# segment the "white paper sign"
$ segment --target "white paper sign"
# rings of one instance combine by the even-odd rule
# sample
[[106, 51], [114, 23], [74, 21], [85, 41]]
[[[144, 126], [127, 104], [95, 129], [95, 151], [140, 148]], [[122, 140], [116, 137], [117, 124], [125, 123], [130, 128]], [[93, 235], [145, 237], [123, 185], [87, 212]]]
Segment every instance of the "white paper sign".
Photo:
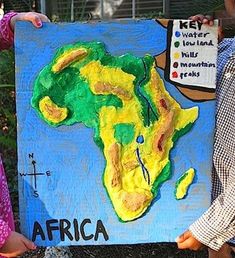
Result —
[[215, 90], [216, 80], [216, 62], [218, 39], [218, 23], [216, 20], [214, 26], [205, 25], [197, 21], [183, 20], [174, 20], [173, 23], [172, 34], [169, 51], [170, 62], [169, 63], [169, 79], [174, 82], [184, 85], [195, 86]]

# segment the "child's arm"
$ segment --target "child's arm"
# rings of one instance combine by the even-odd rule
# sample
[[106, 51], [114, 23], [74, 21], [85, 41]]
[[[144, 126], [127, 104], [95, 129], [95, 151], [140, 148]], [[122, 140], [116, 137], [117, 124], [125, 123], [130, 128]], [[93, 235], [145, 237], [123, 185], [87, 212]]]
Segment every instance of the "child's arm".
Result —
[[23, 13], [19, 13], [11, 18], [10, 24], [13, 31], [14, 31], [14, 29], [16, 21], [28, 21], [32, 23], [36, 28], [38, 28], [42, 27], [42, 22], [50, 22], [50, 21], [47, 16], [44, 15], [40, 13], [32, 12], [21, 12]]
[[225, 0], [224, 3], [225, 1], [225, 5], [227, 12], [230, 16], [235, 17], [235, 2], [231, 0]]
[[227, 181], [228, 183], [226, 188], [223, 193], [218, 196], [207, 211], [195, 222], [189, 227], [189, 230], [184, 233], [176, 240], [180, 249], [186, 249], [197, 250], [201, 248], [203, 244], [209, 247], [214, 250], [218, 251], [223, 244], [235, 236], [235, 220], [234, 216], [235, 212], [235, 201], [234, 197], [235, 193], [235, 170], [232, 170], [230, 175]]
[[[223, 107], [223, 113], [217, 114], [217, 123], [216, 128], [218, 134], [215, 138], [215, 150], [214, 162], [217, 166], [217, 172], [223, 180], [222, 182], [224, 187], [223, 191], [214, 201], [208, 210], [195, 222], [189, 227], [189, 229], [176, 239], [179, 249], [186, 249], [199, 250], [204, 244], [214, 250], [218, 251], [225, 242], [235, 236], [235, 201], [234, 197], [235, 193], [235, 164], [232, 152], [230, 152], [230, 143], [233, 147], [234, 141], [228, 141], [230, 140], [221, 141], [221, 139], [227, 138], [227, 135], [231, 134], [231, 129], [234, 121], [233, 116], [228, 115], [229, 113], [229, 109], [225, 114], [224, 108], [228, 106]], [[217, 70], [218, 74], [222, 74], [222, 71], [218, 72], [219, 67], [224, 71], [223, 76], [224, 76], [223, 80], [219, 80], [219, 82], [227, 80], [225, 68], [230, 56], [229, 48], [226, 41], [226, 44], [222, 45], [219, 49], [218, 67]], [[197, 15], [190, 18], [196, 21], [200, 21], [206, 24], [212, 25], [213, 21], [201, 15]], [[223, 96], [223, 98], [218, 94], [217, 96], [223, 99], [223, 103], [230, 102], [227, 95]], [[234, 85], [234, 77], [233, 77], [225, 84], [229, 85]], [[223, 92], [228, 92], [227, 88], [220, 91]], [[232, 39], [227, 43], [232, 45]], [[232, 101], [231, 107], [234, 106], [234, 101]], [[229, 87], [224, 85], [218, 86], [221, 87]], [[227, 166], [232, 168], [227, 170]]]
[[0, 20], [0, 50], [9, 49], [13, 44], [14, 39], [14, 35], [10, 24], [11, 18], [17, 15], [17, 13], [13, 12], [4, 15], [3, 19]]
[[235, 170], [231, 168], [230, 174], [227, 180], [227, 184], [225, 188], [223, 193], [218, 196], [207, 211], [194, 223], [189, 228], [193, 235], [201, 242], [208, 246], [214, 250], [219, 250], [222, 245], [233, 237], [235, 236], [235, 201], [234, 197], [235, 193]]
[[[37, 247], [32, 242], [26, 239], [23, 235], [19, 234], [14, 231], [13, 232], [14, 228], [13, 222], [11, 218], [11, 208], [8, 204], [8, 192], [1, 192], [3, 191], [7, 188], [5, 178], [3, 174], [2, 176], [1, 171], [0, 171], [0, 177], [3, 178], [3, 184], [0, 184], [0, 198], [2, 193], [3, 204], [2, 202], [1, 205], [2, 210], [3, 208], [4, 213], [0, 215], [1, 218], [5, 218], [5, 220], [0, 218], [0, 256], [9, 257], [15, 257], [20, 254], [24, 253], [26, 251], [35, 249]], [[0, 160], [0, 170], [1, 170], [1, 158]]]
[[6, 240], [10, 235], [12, 230], [11, 229], [8, 225], [4, 220], [0, 219], [0, 251], [3, 245], [4, 245]]
[[32, 12], [22, 13], [18, 13], [12, 12], [5, 15], [4, 16], [2, 20], [0, 20], [0, 50], [7, 49], [8, 49], [13, 46], [14, 36], [14, 29], [16, 21], [30, 21], [35, 27], [39, 28], [42, 26], [42, 22], [49, 22], [49, 20], [45, 15], [38, 13]]

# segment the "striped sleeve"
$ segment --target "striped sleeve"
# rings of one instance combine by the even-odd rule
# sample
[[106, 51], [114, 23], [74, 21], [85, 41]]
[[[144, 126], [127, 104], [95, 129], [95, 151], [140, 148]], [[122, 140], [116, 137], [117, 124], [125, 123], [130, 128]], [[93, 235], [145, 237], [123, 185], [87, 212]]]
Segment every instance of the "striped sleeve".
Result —
[[196, 222], [191, 225], [189, 229], [197, 240], [209, 247], [215, 250], [219, 250], [222, 245], [233, 237], [235, 236], [235, 198], [234, 200], [235, 192], [235, 171], [233, 170], [230, 175], [228, 179], [228, 184], [224, 192], [217, 197], [210, 207]]
[[235, 157], [235, 125], [234, 127], [235, 116], [235, 55], [232, 54], [224, 67], [222, 75], [219, 89], [217, 92], [217, 103], [216, 124], [214, 148], [213, 161], [215, 171], [218, 177], [218, 182], [213, 182], [213, 196], [216, 197], [211, 206], [196, 222], [191, 225], [189, 229], [197, 240], [215, 250], [219, 250], [221, 246], [235, 236]]

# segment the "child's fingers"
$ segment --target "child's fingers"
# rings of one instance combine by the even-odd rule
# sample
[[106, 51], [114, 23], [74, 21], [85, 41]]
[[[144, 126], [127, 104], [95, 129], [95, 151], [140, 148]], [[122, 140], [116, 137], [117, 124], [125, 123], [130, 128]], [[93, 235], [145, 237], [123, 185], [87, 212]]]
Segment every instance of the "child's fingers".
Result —
[[29, 13], [25, 15], [25, 20], [32, 22], [35, 27], [40, 28], [42, 26], [42, 22], [38, 14], [34, 13]]
[[24, 20], [32, 22], [35, 27], [38, 28], [42, 27], [42, 22], [49, 22], [49, 19], [44, 15], [39, 13], [29, 12], [24, 14], [24, 18], [23, 18]]
[[190, 249], [191, 247], [191, 242], [190, 238], [186, 240], [181, 243], [178, 242], [177, 244], [179, 249]]
[[27, 250], [35, 250], [37, 247], [33, 242], [23, 236], [22, 237], [22, 241]]
[[198, 250], [202, 248], [203, 246], [203, 244], [195, 238], [189, 230], [185, 232], [180, 236], [176, 239], [177, 244], [179, 249], [183, 249]]
[[208, 15], [205, 16], [201, 14], [197, 14], [199, 15], [196, 15], [189, 17], [189, 19], [194, 21], [198, 21], [204, 24], [206, 24], [210, 26], [213, 26], [214, 22], [214, 20], [212, 16]]
[[47, 16], [40, 13], [38, 13], [39, 17], [40, 17], [41, 21], [46, 22], [50, 22], [50, 20]]
[[202, 20], [203, 24], [208, 24], [209, 26], [213, 26], [214, 22], [214, 20], [212, 16], [208, 15], [206, 15], [203, 20], [203, 22]]
[[191, 237], [191, 232], [189, 231], [184, 232], [182, 235], [181, 235], [176, 238], [176, 242], [178, 243], [182, 243], [183, 242], [190, 237]]
[[203, 22], [204, 16], [205, 15], [199, 14], [197, 15], [196, 15], [189, 17], [190, 20]]

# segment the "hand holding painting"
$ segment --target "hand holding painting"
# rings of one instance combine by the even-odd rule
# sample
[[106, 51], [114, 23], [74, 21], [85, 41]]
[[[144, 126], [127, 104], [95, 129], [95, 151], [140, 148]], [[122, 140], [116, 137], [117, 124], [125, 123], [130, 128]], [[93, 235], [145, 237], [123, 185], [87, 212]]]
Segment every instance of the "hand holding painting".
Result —
[[4, 244], [0, 250], [0, 254], [3, 255], [5, 256], [3, 257], [16, 257], [27, 251], [36, 249], [36, 248], [35, 244], [26, 238], [21, 234], [18, 233], [14, 231], [13, 230], [10, 234], [10, 235], [6, 240]]
[[15, 23], [18, 21], [30, 21], [37, 28], [43, 27], [42, 26], [42, 22], [49, 22], [49, 20], [45, 15], [33, 12], [21, 13], [11, 12], [7, 14], [6, 14], [0, 22], [0, 50], [8, 49], [12, 47], [14, 39], [14, 31]]
[[21, 12], [23, 13], [18, 13], [11, 18], [10, 23], [12, 29], [14, 32], [14, 29], [16, 21], [28, 21], [32, 22], [33, 25], [37, 28], [43, 27], [42, 26], [42, 22], [50, 22], [50, 20], [44, 15], [40, 13], [30, 12]]
[[187, 231], [183, 233], [183, 234], [176, 238], [176, 241], [178, 245], [179, 250], [180, 249], [186, 249], [190, 248], [192, 250], [196, 250], [194, 251], [201, 249], [203, 246], [203, 244], [196, 239], [188, 229]]
[[[206, 25], [213, 26], [214, 24], [214, 20], [212, 16], [208, 15], [205, 16], [201, 14], [197, 14], [199, 15], [195, 15], [188, 18], [191, 20], [196, 21], [202, 22], [201, 23]], [[218, 35], [219, 43], [222, 39], [223, 41], [224, 36], [222, 28], [222, 26], [219, 26], [218, 29]]]
[[[213, 160], [214, 164], [214, 169], [212, 173], [212, 194], [213, 202], [208, 210], [195, 222], [191, 225], [189, 229], [176, 239], [179, 248], [184, 249], [199, 250], [204, 245], [210, 247], [209, 252], [209, 258], [220, 257], [232, 257], [230, 253], [235, 251], [233, 238], [235, 231], [233, 220], [234, 220], [234, 200], [233, 196], [234, 182], [234, 173], [233, 169], [234, 161], [228, 164], [228, 160], [230, 160], [230, 152], [221, 152], [221, 148], [226, 149], [230, 149], [230, 144], [234, 144], [234, 140], [230, 142], [227, 138], [234, 130], [231, 126], [231, 122], [234, 118], [227, 113], [234, 113], [228, 106], [232, 107], [234, 104], [232, 100], [230, 102], [230, 89], [233, 89], [234, 85], [234, 57], [235, 41], [232, 39], [225, 39], [220, 43], [219, 48], [217, 75], [217, 85], [219, 90], [217, 97], [217, 117], [216, 126], [217, 128], [215, 136]], [[195, 21], [199, 21], [210, 26], [214, 25], [213, 19], [207, 16], [200, 15], [196, 15], [189, 18]], [[227, 13], [234, 17], [235, 14], [235, 0], [225, 0], [225, 6], [227, 10]], [[227, 140], [221, 146], [220, 144], [224, 136]]]
[[[0, 220], [0, 257], [15, 257], [22, 254], [27, 251], [36, 249], [36, 245], [22, 235], [14, 231], [15, 230], [13, 218], [8, 189], [2, 162], [0, 156]], [[6, 49], [10, 48], [13, 44], [14, 36], [13, 32], [16, 21], [23, 20], [31, 21], [35, 27], [41, 27], [43, 22], [48, 22], [49, 20], [47, 17], [41, 14], [32, 12], [26, 13], [16, 13], [12, 12], [5, 15], [0, 22], [0, 50]]]

